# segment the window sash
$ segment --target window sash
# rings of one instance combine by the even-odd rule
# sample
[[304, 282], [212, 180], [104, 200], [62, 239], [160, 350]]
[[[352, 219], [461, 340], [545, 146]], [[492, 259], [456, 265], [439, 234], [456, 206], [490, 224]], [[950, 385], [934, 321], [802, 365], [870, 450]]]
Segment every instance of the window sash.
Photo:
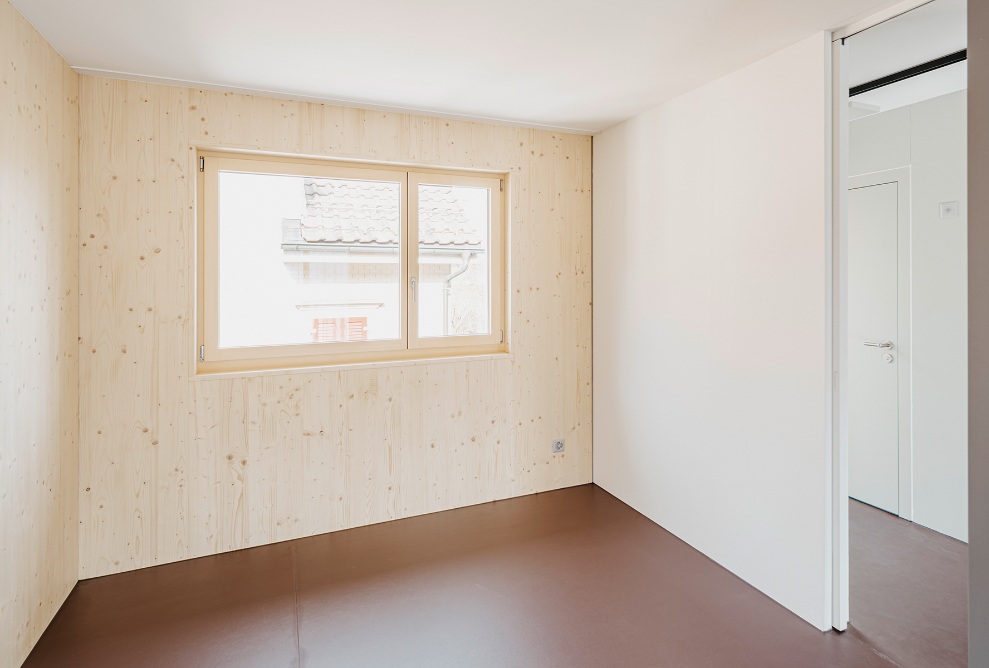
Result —
[[418, 306], [413, 303], [408, 315], [408, 336], [410, 349], [446, 348], [475, 345], [484, 346], [503, 344], [504, 276], [503, 248], [504, 244], [504, 231], [501, 190], [502, 178], [495, 176], [480, 176], [431, 172], [410, 172], [408, 189], [409, 209], [413, 213], [409, 222], [408, 266], [415, 277], [419, 270], [419, 185], [439, 185], [484, 188], [490, 191], [488, 258], [489, 313], [488, 318], [490, 333], [484, 334], [458, 336], [419, 337]]
[[[401, 185], [400, 222], [400, 248], [408, 242], [407, 172], [341, 165], [316, 161], [298, 161], [274, 160], [259, 156], [203, 154], [204, 159], [202, 202], [203, 227], [202, 252], [201, 329], [202, 361], [211, 362], [262, 360], [275, 358], [316, 357], [403, 350], [408, 348], [407, 291], [400, 289], [401, 309], [400, 338], [388, 340], [348, 342], [288, 344], [241, 347], [220, 347], [218, 335], [219, 319], [219, 220], [218, 181], [220, 172], [293, 176], [304, 176], [397, 182]], [[407, 255], [399, 251], [400, 277], [408, 276]]]

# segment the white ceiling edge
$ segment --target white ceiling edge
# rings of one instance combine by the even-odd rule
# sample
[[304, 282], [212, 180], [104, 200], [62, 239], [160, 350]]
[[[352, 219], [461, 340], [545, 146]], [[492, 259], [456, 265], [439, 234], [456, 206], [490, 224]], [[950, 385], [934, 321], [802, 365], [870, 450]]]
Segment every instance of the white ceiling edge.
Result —
[[935, 0], [891, 0], [884, 8], [867, 12], [853, 19], [845, 26], [832, 32], [832, 40], [836, 41], [847, 38], [932, 2]]
[[488, 117], [461, 115], [431, 110], [392, 106], [326, 97], [311, 96], [279, 91], [225, 85], [114, 71], [72, 66], [79, 75], [178, 87], [199, 89], [312, 103], [356, 109], [394, 113], [493, 125], [588, 136], [599, 134], [605, 129], [595, 131], [585, 129], [536, 124]]

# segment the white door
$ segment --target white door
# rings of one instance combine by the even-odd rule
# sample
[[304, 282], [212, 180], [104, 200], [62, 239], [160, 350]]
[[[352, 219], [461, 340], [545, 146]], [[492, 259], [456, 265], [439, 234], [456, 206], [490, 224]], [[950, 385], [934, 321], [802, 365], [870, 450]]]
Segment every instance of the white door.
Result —
[[898, 183], [893, 182], [850, 189], [848, 203], [848, 388], [849, 495], [853, 498], [895, 514], [899, 514], [899, 456], [898, 371], [900, 354], [897, 344], [898, 306]]

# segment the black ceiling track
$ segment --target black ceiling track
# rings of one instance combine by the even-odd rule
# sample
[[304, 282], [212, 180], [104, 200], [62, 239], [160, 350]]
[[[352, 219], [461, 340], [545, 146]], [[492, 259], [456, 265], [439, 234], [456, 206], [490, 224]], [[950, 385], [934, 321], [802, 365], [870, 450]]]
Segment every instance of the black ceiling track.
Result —
[[910, 68], [864, 83], [851, 87], [849, 91], [849, 97], [851, 97], [914, 77], [963, 61], [967, 60], [967, 48]]

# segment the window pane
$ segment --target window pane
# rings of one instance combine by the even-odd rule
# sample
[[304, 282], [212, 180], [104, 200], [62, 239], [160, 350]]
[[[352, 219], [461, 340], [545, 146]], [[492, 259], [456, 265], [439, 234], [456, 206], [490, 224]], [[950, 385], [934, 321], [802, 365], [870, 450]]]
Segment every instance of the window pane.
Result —
[[489, 245], [490, 235], [490, 190], [486, 188], [420, 184], [418, 188], [419, 263], [418, 272], [418, 332], [420, 337], [464, 336], [490, 333], [489, 313], [490, 293]]
[[402, 281], [400, 273], [401, 183], [227, 172], [218, 173], [219, 196], [218, 239], [218, 344], [221, 348], [354, 341], [401, 339], [401, 299]]

